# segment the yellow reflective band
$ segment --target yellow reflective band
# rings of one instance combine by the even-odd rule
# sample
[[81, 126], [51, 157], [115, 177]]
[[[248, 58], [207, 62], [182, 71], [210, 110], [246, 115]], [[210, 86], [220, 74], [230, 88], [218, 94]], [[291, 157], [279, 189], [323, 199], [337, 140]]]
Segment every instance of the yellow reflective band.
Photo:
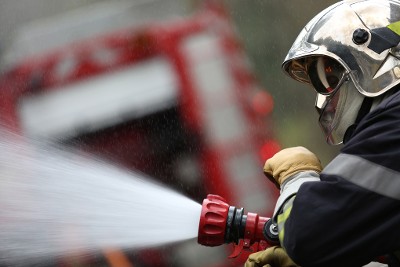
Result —
[[278, 215], [278, 224], [285, 222], [286, 220], [289, 216], [289, 215], [292, 210], [292, 206], [289, 207], [285, 210], [286, 211]]
[[284, 235], [284, 229], [283, 227], [281, 231], [280, 230], [278, 234], [279, 240], [281, 245], [283, 245]]
[[284, 236], [284, 224], [288, 217], [289, 217], [292, 207], [293, 206], [291, 206], [287, 208], [283, 213], [278, 215], [277, 217], [278, 229], [278, 236], [281, 244], [283, 244]]
[[284, 223], [289, 216], [290, 212], [291, 212], [292, 206], [289, 207], [282, 213], [278, 215], [277, 220], [278, 224]]
[[284, 226], [285, 222], [289, 216], [292, 209], [294, 198], [295, 200], [295, 195], [293, 195], [290, 199], [286, 201], [286, 202], [283, 206], [283, 212], [281, 213], [277, 216], [278, 233], [279, 241], [280, 239], [280, 244], [283, 245], [284, 235], [285, 231], [284, 230]]
[[388, 28], [394, 32], [398, 35], [400, 35], [400, 21], [396, 22], [395, 22], [388, 25], [387, 28]]

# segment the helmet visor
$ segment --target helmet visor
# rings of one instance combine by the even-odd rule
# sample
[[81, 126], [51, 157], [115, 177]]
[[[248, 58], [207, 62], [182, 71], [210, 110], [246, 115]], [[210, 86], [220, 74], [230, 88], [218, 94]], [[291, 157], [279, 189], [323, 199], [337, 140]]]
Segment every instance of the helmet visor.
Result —
[[326, 98], [322, 106], [320, 114], [319, 123], [326, 137], [327, 143], [331, 145], [336, 145], [342, 143], [342, 137], [338, 136], [335, 130], [336, 126], [335, 121], [337, 114], [337, 108], [339, 100], [340, 94], [340, 90], [335, 90], [335, 92], [330, 96]]
[[340, 63], [333, 59], [328, 57], [319, 57], [314, 60], [311, 60], [308, 66], [308, 71], [307, 71], [310, 81], [312, 85], [319, 94], [326, 95], [330, 95], [339, 88], [344, 79], [346, 75], [346, 71], [344, 67]]
[[313, 86], [317, 93], [324, 95], [330, 95], [334, 93], [340, 86], [348, 77], [348, 73], [342, 64], [336, 60], [330, 57], [326, 56], [309, 56], [311, 57], [302, 58], [292, 61], [289, 68], [289, 72], [293, 78], [301, 82], [307, 83]]

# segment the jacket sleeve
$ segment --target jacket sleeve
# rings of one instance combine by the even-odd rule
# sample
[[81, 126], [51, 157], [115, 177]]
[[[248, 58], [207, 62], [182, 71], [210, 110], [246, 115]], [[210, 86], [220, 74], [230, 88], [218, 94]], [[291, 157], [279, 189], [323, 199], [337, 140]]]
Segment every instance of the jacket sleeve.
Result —
[[398, 230], [400, 223], [400, 206], [399, 201], [388, 198], [355, 185], [339, 177], [330, 176], [319, 182], [304, 183], [294, 198], [292, 196], [292, 206], [289, 200], [282, 210], [290, 211], [283, 217], [278, 217], [278, 223], [284, 231], [281, 235], [281, 243], [293, 261], [302, 266], [337, 266], [350, 267], [361, 266], [380, 256], [395, 250], [400, 247], [400, 234]]
[[400, 102], [396, 97], [384, 102], [381, 106], [368, 115], [357, 127], [350, 141], [342, 148], [341, 152], [320, 174], [321, 182], [305, 182], [299, 186], [298, 191], [284, 201], [276, 211], [281, 244], [295, 263], [305, 267], [322, 266], [327, 267], [331, 266], [354, 267], [365, 265], [378, 257], [397, 250], [400, 248], [400, 143]]

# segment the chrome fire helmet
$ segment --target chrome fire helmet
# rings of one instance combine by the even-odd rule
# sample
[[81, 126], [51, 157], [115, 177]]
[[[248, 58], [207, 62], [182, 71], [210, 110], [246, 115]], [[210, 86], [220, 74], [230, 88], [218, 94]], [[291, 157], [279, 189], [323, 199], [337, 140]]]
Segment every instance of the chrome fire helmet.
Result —
[[311, 85], [317, 93], [316, 108], [320, 115], [319, 122], [326, 135], [328, 144], [338, 144], [342, 142], [348, 128], [354, 124], [365, 99], [373, 99], [373, 101], [381, 101], [387, 91], [400, 83], [400, 0], [344, 0], [325, 9], [316, 16], [306, 25], [297, 38], [288, 53], [282, 65], [283, 70], [295, 80]]

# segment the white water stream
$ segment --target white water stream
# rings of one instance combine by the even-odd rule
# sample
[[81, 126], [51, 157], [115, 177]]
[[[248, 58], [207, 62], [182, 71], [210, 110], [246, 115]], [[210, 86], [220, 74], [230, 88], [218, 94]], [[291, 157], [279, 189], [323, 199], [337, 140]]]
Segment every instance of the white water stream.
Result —
[[15, 265], [82, 251], [89, 253], [108, 248], [127, 248], [131, 249], [148, 247], [175, 242], [196, 237], [201, 209], [201, 205], [165, 187], [150, 181], [145, 175], [128, 171], [111, 165], [99, 160], [34, 141], [25, 139], [2, 131], [0, 136], [0, 264], [8, 264]]

